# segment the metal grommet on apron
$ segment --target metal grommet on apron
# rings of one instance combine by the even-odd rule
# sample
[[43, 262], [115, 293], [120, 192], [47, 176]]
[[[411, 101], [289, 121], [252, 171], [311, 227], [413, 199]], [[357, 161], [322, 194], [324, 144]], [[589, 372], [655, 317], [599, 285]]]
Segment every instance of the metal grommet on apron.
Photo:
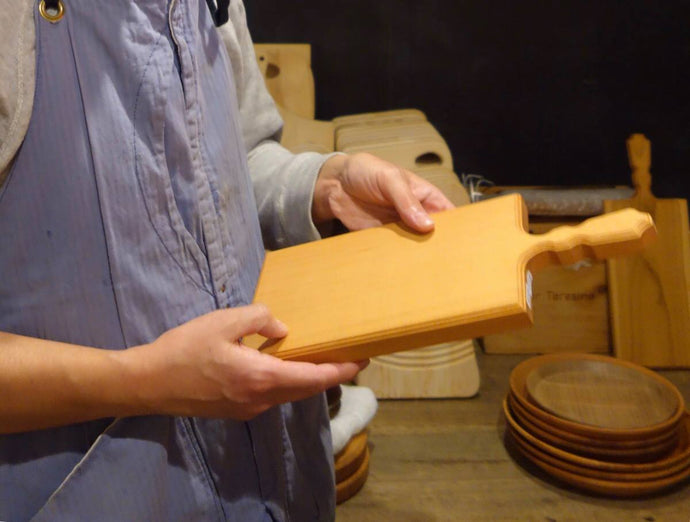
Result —
[[42, 0], [39, 4], [39, 12], [43, 18], [52, 23], [56, 23], [62, 19], [65, 11], [64, 6], [61, 0]]

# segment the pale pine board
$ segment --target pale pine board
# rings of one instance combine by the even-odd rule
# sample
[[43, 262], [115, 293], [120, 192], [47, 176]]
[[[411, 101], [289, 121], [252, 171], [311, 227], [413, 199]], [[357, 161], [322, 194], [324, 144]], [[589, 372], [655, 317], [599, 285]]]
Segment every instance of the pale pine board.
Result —
[[[372, 358], [369, 365], [357, 375], [357, 384], [368, 387], [372, 390], [378, 399], [399, 398], [428, 398], [471, 397], [477, 393], [480, 382], [480, 377], [475, 352], [474, 342], [470, 339], [395, 353], [387, 354]], [[425, 169], [416, 171], [419, 175], [439, 188], [455, 206], [470, 204], [469, 195], [454, 172], [443, 169]]]
[[461, 339], [466, 339], [532, 324], [527, 271], [554, 264], [571, 264], [588, 257], [601, 259], [638, 250], [654, 238], [654, 226], [648, 215], [630, 210], [590, 219], [575, 227], [561, 227], [543, 235], [533, 236], [527, 233], [527, 213], [521, 196], [513, 194], [435, 214], [436, 229], [431, 233], [420, 236], [395, 223], [267, 253], [254, 301], [265, 303], [275, 315], [288, 325], [290, 332], [285, 338], [264, 347], [260, 336], [248, 336], [244, 341], [280, 358], [317, 361], [353, 360]]

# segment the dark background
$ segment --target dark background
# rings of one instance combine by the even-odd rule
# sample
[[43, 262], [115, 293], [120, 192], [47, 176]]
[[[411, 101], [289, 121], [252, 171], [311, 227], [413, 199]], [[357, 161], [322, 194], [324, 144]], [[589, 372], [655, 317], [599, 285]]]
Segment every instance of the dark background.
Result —
[[630, 133], [643, 132], [652, 142], [653, 191], [657, 197], [690, 197], [687, 178], [690, 166], [690, 1], [592, 1], [538, 2], [463, 0], [305, 0], [297, 3], [284, 0], [245, 0], [250, 26], [255, 42], [311, 43], [316, 89], [316, 118], [329, 119], [340, 115], [403, 108], [422, 109], [446, 140], [452, 152], [456, 173], [478, 173], [499, 184], [539, 185], [630, 184], [625, 141]]

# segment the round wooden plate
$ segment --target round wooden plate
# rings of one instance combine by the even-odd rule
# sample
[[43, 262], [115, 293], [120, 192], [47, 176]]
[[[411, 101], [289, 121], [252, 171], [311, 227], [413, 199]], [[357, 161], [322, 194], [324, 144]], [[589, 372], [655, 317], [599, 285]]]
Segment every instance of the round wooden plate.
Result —
[[[684, 399], [676, 387], [659, 375], [638, 365], [609, 357], [597, 355], [577, 353], [578, 354], [551, 354], [530, 358], [517, 365], [510, 374], [510, 390], [518, 402], [530, 413], [541, 420], [562, 430], [587, 437], [608, 440], [634, 440], [641, 441], [667, 433], [678, 423], [684, 412], [685, 406]], [[530, 399], [527, 389], [527, 379], [532, 371], [546, 364], [559, 361], [578, 361], [583, 359], [594, 361], [613, 361], [617, 364], [634, 369], [651, 377], [662, 383], [675, 395], [678, 405], [675, 412], [667, 420], [648, 426], [628, 429], [601, 427], [584, 424], [560, 417], [541, 408]]]
[[596, 439], [588, 439], [584, 437], [574, 441], [571, 437], [563, 437], [561, 431], [553, 430], [546, 424], [533, 417], [510, 395], [508, 399], [508, 403], [515, 419], [530, 433], [541, 440], [554, 446], [578, 455], [606, 460], [641, 463], [656, 460], [672, 451], [677, 444], [679, 427], [674, 427], [674, 429], [660, 439], [651, 439], [650, 443], [631, 447], [619, 444], [615, 441], [603, 441]]
[[681, 472], [690, 466], [690, 460], [687, 462], [681, 462], [671, 467], [649, 472], [632, 473], [603, 471], [583, 466], [579, 466], [575, 464], [553, 456], [532, 445], [524, 439], [510, 427], [508, 431], [521, 453], [530, 460], [539, 460], [545, 463], [561, 469], [567, 472], [585, 477], [605, 480], [622, 481], [649, 481], [662, 479], [677, 474]]
[[565, 419], [602, 428], [625, 430], [659, 425], [672, 417], [679, 407], [678, 397], [668, 385], [651, 372], [619, 364], [616, 358], [591, 359], [578, 357], [550, 360], [532, 369], [526, 377], [526, 388], [530, 398], [542, 408]]
[[525, 409], [513, 394], [509, 393], [508, 398], [510, 407], [520, 418], [528, 421], [542, 430], [559, 438], [576, 444], [613, 449], [634, 449], [647, 448], [658, 444], [669, 443], [674, 444], [678, 437], [678, 433], [680, 428], [680, 423], [670, 426], [668, 430], [652, 437], [639, 440], [625, 440], [592, 438], [563, 430], [546, 422], [530, 413], [527, 409]]
[[339, 504], [347, 500], [356, 494], [364, 485], [368, 476], [370, 456], [369, 447], [365, 447], [364, 457], [360, 466], [355, 472], [344, 480], [336, 483], [336, 503]]
[[503, 402], [503, 408], [504, 414], [510, 428], [527, 442], [552, 456], [577, 465], [603, 471], [626, 473], [647, 473], [667, 469], [684, 464], [690, 464], [690, 414], [684, 415], [680, 428], [677, 445], [668, 455], [653, 462], [639, 463], [615, 462], [584, 457], [565, 451], [539, 439], [527, 431], [517, 422], [509, 408], [507, 398]]
[[334, 457], [335, 479], [337, 483], [346, 479], [358, 470], [365, 457], [368, 439], [366, 430], [364, 430], [352, 437], [345, 447]]
[[609, 496], [622, 497], [634, 497], [647, 495], [658, 492], [671, 487], [690, 477], [690, 466], [675, 474], [660, 479], [644, 481], [622, 481], [598, 479], [571, 473], [543, 461], [535, 459], [529, 459], [536, 465], [549, 474], [561, 480], [566, 483], [587, 491]]

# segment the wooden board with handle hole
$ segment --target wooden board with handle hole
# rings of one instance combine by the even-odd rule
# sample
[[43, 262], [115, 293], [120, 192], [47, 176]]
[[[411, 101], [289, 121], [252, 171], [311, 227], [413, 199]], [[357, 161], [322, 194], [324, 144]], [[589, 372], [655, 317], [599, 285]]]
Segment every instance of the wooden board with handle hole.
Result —
[[690, 367], [690, 309], [688, 296], [690, 289], [690, 247], [687, 202], [683, 199], [656, 199], [651, 190], [651, 144], [644, 135], [636, 134], [627, 139], [628, 154], [632, 172], [632, 179], [636, 192], [631, 199], [604, 201], [604, 208], [607, 213], [625, 208], [634, 208], [650, 214], [654, 220], [658, 231], [658, 240], [649, 248], [638, 254], [624, 259], [610, 260], [607, 264], [607, 272], [614, 352], [617, 357], [647, 366], [661, 368]]
[[532, 321], [530, 297], [532, 271], [554, 264], [570, 265], [585, 258], [602, 259], [638, 251], [655, 238], [654, 223], [647, 214], [631, 209], [589, 219], [574, 227], [560, 227], [546, 234], [528, 234], [527, 211], [521, 196], [513, 194], [434, 214], [435, 230], [427, 234], [418, 234], [397, 223], [359, 231], [267, 253], [255, 295], [255, 302], [266, 303], [276, 317], [288, 324], [289, 332], [284, 339], [267, 341], [258, 335], [245, 337], [245, 343], [281, 358], [317, 362], [354, 360], [529, 326]]

